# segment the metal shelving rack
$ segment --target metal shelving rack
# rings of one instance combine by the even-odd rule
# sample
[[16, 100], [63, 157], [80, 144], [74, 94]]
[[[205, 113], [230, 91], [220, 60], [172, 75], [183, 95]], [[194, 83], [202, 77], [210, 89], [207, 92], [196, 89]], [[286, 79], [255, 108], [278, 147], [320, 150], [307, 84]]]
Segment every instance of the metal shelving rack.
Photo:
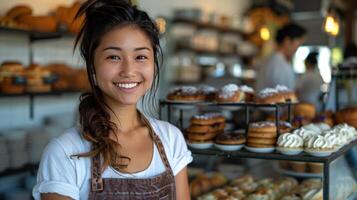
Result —
[[[339, 92], [341, 88], [341, 83], [339, 83], [343, 80], [357, 80], [357, 66], [353, 68], [341, 68], [338, 70], [332, 72], [332, 77], [331, 84], [335, 84], [335, 105], [336, 111], [340, 110], [342, 104], [343, 104], [340, 100]], [[357, 103], [357, 102], [355, 103], [356, 105]], [[349, 103], [351, 103], [350, 101]]]
[[[203, 150], [191, 149], [192, 153], [195, 154], [213, 156], [218, 156], [230, 158], [249, 158], [271, 160], [282, 160], [293, 161], [312, 162], [323, 163], [323, 200], [329, 200], [329, 196], [330, 172], [330, 163], [337, 159], [339, 157], [343, 155], [351, 148], [357, 144], [357, 139], [337, 151], [326, 157], [317, 157], [311, 156], [305, 153], [300, 154], [295, 156], [290, 156], [281, 154], [276, 152], [270, 153], [257, 153], [251, 152], [244, 150], [235, 151], [231, 152], [227, 152], [214, 149], [209, 149]], [[221, 104], [217, 103], [201, 102], [194, 103], [180, 102], [169, 101], [165, 100], [160, 100], [159, 113], [160, 118], [162, 118], [162, 110], [166, 105], [167, 109], [167, 118], [170, 123], [171, 121], [171, 114], [173, 106], [184, 106], [182, 105], [191, 106], [236, 106], [245, 108], [246, 117], [245, 115], [246, 131], [249, 123], [249, 110], [260, 107], [265, 108], [274, 108], [275, 113], [276, 125], [280, 124], [279, 123], [280, 109], [286, 105], [288, 109], [288, 121], [291, 121], [291, 109], [292, 103], [267, 104], [247, 103], [229, 103]], [[183, 129], [183, 110], [179, 108], [180, 116], [180, 128]]]

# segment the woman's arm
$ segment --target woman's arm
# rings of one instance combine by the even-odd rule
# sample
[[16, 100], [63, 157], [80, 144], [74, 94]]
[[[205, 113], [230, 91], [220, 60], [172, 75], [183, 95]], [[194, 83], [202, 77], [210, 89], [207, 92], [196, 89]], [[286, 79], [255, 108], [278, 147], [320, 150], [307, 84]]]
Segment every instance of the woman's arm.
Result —
[[190, 200], [189, 187], [188, 182], [187, 167], [185, 167], [175, 176], [176, 190], [176, 199], [185, 200]]
[[41, 200], [72, 200], [71, 198], [64, 196], [54, 193], [42, 193], [41, 196]]

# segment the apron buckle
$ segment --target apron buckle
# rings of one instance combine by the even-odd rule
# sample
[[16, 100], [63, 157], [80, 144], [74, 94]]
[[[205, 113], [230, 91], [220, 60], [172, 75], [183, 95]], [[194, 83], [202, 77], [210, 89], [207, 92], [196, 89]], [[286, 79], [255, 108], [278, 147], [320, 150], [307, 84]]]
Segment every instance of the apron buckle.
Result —
[[103, 179], [101, 178], [96, 178], [92, 180], [92, 185], [91, 183], [92, 187], [92, 191], [96, 192], [103, 191], [104, 187], [103, 186]]

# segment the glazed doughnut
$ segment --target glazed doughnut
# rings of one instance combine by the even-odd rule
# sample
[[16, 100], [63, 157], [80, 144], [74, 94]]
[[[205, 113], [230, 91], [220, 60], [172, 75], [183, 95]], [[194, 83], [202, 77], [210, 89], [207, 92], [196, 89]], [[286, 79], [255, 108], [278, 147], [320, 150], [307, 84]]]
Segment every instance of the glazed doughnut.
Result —
[[246, 85], [241, 86], [239, 87], [242, 92], [243, 90], [244, 94], [244, 101], [247, 102], [253, 102], [255, 98], [255, 94], [253, 88], [250, 87]]
[[191, 124], [204, 125], [210, 125], [218, 123], [224, 123], [225, 121], [225, 119], [222, 114], [218, 113], [207, 113], [203, 114], [197, 115], [192, 116], [191, 121], [190, 119]]
[[248, 137], [259, 138], [275, 138], [277, 137], [277, 133], [275, 132], [248, 132]]
[[216, 137], [217, 133], [218, 132], [211, 132], [201, 133], [197, 133], [187, 132], [187, 136], [189, 140], [200, 141], [212, 140], [212, 139]]
[[173, 89], [168, 93], [167, 98], [169, 100], [188, 101], [200, 101], [205, 99], [204, 95], [200, 94], [197, 88], [192, 86], [183, 86], [181, 87], [177, 87]]
[[259, 144], [253, 143], [248, 141], [246, 144], [246, 146], [256, 148], [270, 148], [276, 146], [273, 144]]
[[231, 145], [235, 145], [244, 144], [246, 141], [246, 139], [244, 135], [243, 134], [225, 133], [223, 134], [218, 135], [215, 141], [218, 144]]
[[217, 98], [218, 92], [219, 91], [215, 88], [211, 86], [205, 85], [200, 85], [198, 88], [200, 94], [204, 95], [206, 101], [213, 101]]
[[235, 84], [230, 84], [223, 86], [219, 93], [217, 101], [221, 103], [233, 103], [242, 101], [244, 98], [244, 92], [240, 91], [239, 87]]
[[251, 137], [249, 135], [247, 139], [248, 143], [259, 144], [274, 145], [275, 145], [276, 141], [276, 138], [261, 138]]
[[296, 94], [293, 90], [291, 90], [285, 86], [283, 85], [278, 85], [274, 88], [279, 91], [278, 92], [282, 94], [285, 100], [286, 101], [297, 102], [298, 100]]
[[209, 125], [192, 125], [188, 127], [187, 130], [188, 132], [195, 133], [200, 133], [215, 132], [216, 130], [216, 129]]
[[276, 132], [277, 130], [277, 129], [275, 125], [275, 123], [268, 121], [263, 121], [259, 122], [251, 123], [249, 125], [249, 132], [269, 132], [267, 133]]
[[260, 90], [259, 94], [258, 94], [256, 99], [257, 103], [267, 104], [284, 103], [285, 101], [285, 99], [283, 95], [278, 92], [278, 90], [271, 88], [266, 88], [261, 91]]

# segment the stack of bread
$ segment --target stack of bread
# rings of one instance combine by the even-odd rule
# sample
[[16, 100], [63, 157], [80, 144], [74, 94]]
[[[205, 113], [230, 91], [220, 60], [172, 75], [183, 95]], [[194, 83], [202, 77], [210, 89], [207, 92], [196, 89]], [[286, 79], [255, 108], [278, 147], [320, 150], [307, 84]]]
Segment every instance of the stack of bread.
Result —
[[26, 5], [17, 5], [7, 11], [6, 16], [3, 18], [11, 19], [16, 25], [12, 28], [19, 28], [26, 27], [26, 29], [29, 29], [34, 31], [45, 32], [53, 32], [57, 30], [57, 20], [52, 16], [35, 16], [34, 17], [32, 8]]
[[25, 76], [25, 69], [21, 63], [16, 62], [8, 61], [10, 62], [5, 62], [1, 64], [0, 71], [0, 91], [1, 93], [12, 94], [20, 94], [24, 92], [25, 90], [25, 85], [26, 81]]
[[247, 137], [247, 141], [246, 146], [254, 148], [268, 148], [275, 147], [276, 140], [277, 136], [277, 128], [275, 124], [275, 123], [267, 121], [264, 121], [260, 122], [250, 123], [249, 125]]
[[42, 92], [47, 92], [51, 91], [51, 82], [47, 82], [46, 80], [49, 80], [51, 77], [51, 72], [48, 70], [47, 70], [39, 65], [35, 64], [33, 64], [26, 68], [25, 76], [26, 75], [27, 80], [26, 91], [29, 92], [35, 92], [33, 93]]
[[37, 31], [42, 32], [55, 32], [58, 28], [62, 31], [67, 31], [71, 33], [78, 33], [82, 24], [84, 20], [84, 15], [76, 19], [75, 20], [75, 16], [79, 9], [81, 5], [80, 1], [76, 1], [70, 6], [59, 6], [54, 13], [46, 16], [34, 16], [32, 8], [25, 4], [21, 5], [17, 5], [13, 7], [6, 12], [5, 16], [0, 17], [0, 26], [21, 29]]
[[206, 114], [196, 115], [192, 116], [191, 120], [190, 121], [190, 125], [186, 130], [186, 135], [190, 143], [213, 143], [214, 138], [219, 134], [223, 132], [225, 127], [225, 118], [219, 113], [204, 113]]
[[68, 90], [73, 88], [73, 81], [75, 73], [75, 71], [69, 66], [65, 64], [61, 63], [53, 63], [46, 66], [45, 69], [48, 70], [57, 77], [57, 78], [56, 82], [52, 84], [52, 87], [54, 91], [61, 91]]

